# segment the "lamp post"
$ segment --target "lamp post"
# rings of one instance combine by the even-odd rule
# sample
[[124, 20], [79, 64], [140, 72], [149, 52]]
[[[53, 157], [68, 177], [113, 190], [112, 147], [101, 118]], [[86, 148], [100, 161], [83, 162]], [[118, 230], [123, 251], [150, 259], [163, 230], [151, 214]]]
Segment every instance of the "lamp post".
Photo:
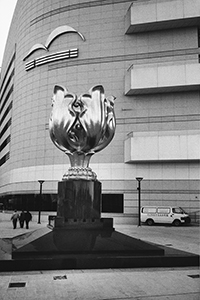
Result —
[[138, 188], [137, 186], [138, 194], [138, 226], [141, 226], [141, 211], [140, 213], [141, 207], [141, 181], [144, 179], [141, 177], [136, 177], [136, 179], [138, 182]]
[[38, 219], [38, 224], [41, 224], [40, 220], [41, 212], [41, 207], [42, 193], [42, 185], [44, 182], [44, 180], [38, 180], [38, 181], [40, 185], [40, 199], [39, 204]]

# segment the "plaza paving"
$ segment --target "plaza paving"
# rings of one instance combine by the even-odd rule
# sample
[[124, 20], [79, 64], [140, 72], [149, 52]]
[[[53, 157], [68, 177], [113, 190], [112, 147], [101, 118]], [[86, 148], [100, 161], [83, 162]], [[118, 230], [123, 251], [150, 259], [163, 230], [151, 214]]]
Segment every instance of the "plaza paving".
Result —
[[[172, 268], [126, 269], [61, 270], [21, 272], [0, 272], [0, 300], [17, 299], [53, 299], [88, 300], [92, 299], [113, 300], [129, 300], [133, 299], [142, 300], [152, 300], [156, 299], [165, 300], [177, 300], [200, 299], [200, 291], [199, 266], [194, 267]], [[176, 228], [172, 226], [156, 226], [150, 227], [143, 225], [140, 227], [133, 225], [115, 225], [116, 230], [142, 240], [190, 252], [196, 254], [200, 254], [199, 243], [199, 226], [185, 226]], [[5, 213], [0, 213], [0, 238], [5, 242], [13, 238], [24, 234], [29, 235], [29, 240], [37, 238], [38, 232], [45, 232], [49, 230], [47, 227], [47, 215], [42, 215], [41, 220], [41, 225], [37, 223], [37, 215], [33, 215], [33, 220], [30, 224], [30, 229], [22, 229], [18, 228], [13, 231], [10, 219], [10, 215]], [[1, 255], [9, 255], [9, 253], [5, 254], [1, 253]]]

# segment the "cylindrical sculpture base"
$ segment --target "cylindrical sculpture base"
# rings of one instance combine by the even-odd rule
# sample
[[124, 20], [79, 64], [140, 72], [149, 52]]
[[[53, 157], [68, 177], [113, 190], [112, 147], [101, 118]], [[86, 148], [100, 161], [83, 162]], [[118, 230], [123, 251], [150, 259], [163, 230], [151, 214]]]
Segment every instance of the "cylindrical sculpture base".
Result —
[[100, 219], [101, 207], [101, 184], [99, 181], [77, 180], [65, 180], [67, 181], [62, 181], [58, 183], [58, 196], [57, 213], [57, 217], [61, 217], [65, 223], [70, 219], [75, 219], [79, 220], [88, 219]]

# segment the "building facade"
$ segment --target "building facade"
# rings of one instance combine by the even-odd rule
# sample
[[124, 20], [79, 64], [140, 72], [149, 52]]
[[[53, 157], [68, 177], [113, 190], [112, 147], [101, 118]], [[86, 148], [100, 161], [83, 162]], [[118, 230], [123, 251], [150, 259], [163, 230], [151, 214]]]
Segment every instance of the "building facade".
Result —
[[102, 213], [114, 216], [116, 222], [137, 224], [138, 210], [138, 194], [136, 177], [142, 177], [141, 188], [141, 205], [173, 205], [182, 207], [191, 214], [193, 220], [197, 221], [199, 212], [200, 156], [200, 34], [200, 0], [171, 0], [137, 0], [133, 1], [123, 0], [36, 0], [32, 1], [18, 0], [13, 17], [7, 41], [2, 65], [0, 83], [0, 201], [6, 209], [21, 208], [37, 210], [39, 206], [40, 180], [44, 180], [42, 187], [42, 210], [56, 210], [57, 184], [69, 167], [68, 157], [54, 146], [49, 137], [48, 126], [53, 89], [56, 84], [64, 86], [70, 91], [78, 95], [85, 93], [93, 86], [101, 84], [105, 90], [105, 96], [115, 95], [115, 111], [117, 124], [115, 137], [108, 147], [93, 156], [90, 165], [102, 184]]

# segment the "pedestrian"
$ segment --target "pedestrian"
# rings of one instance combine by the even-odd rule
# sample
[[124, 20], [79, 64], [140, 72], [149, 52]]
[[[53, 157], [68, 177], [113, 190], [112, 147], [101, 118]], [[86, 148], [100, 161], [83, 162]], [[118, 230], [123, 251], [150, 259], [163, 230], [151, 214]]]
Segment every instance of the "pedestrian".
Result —
[[23, 228], [24, 226], [25, 217], [25, 213], [22, 209], [22, 211], [19, 217], [20, 227]]
[[11, 217], [11, 218], [13, 225], [13, 229], [16, 229], [17, 225], [17, 221], [19, 218], [19, 212], [18, 214], [17, 210], [15, 210]]
[[29, 229], [29, 223], [32, 219], [32, 216], [30, 212], [28, 211], [26, 211], [25, 215], [26, 229]]

